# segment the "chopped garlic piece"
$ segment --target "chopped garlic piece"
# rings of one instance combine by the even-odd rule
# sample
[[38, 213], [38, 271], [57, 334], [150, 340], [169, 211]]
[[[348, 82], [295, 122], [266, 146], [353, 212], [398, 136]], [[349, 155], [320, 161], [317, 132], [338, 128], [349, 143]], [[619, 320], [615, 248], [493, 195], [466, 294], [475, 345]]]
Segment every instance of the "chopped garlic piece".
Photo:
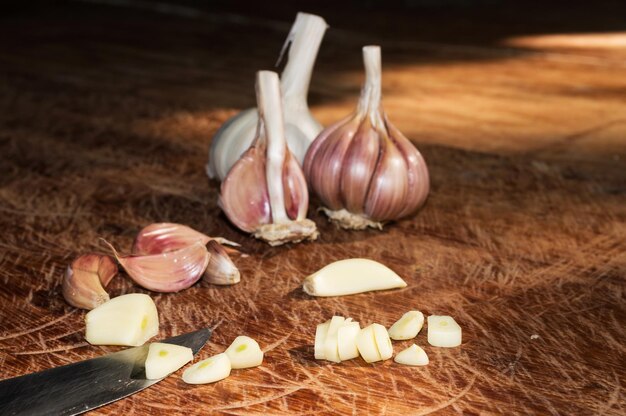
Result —
[[400, 364], [414, 366], [421, 366], [429, 364], [429, 359], [425, 351], [420, 347], [414, 344], [398, 353], [394, 359], [394, 361]]
[[150, 343], [148, 354], [145, 363], [146, 379], [159, 379], [165, 377], [179, 369], [193, 359], [193, 352], [191, 348], [173, 344], [161, 343]]
[[357, 341], [357, 347], [363, 359], [368, 363], [370, 363], [383, 360], [382, 359], [378, 349], [375, 337], [374, 327], [375, 323], [360, 330], [357, 336], [356, 343]]
[[429, 344], [439, 347], [455, 347], [461, 345], [462, 339], [462, 329], [451, 316], [437, 316], [433, 315], [428, 317], [428, 340]]
[[227, 349], [225, 352], [229, 357], [232, 369], [240, 369], [254, 367], [261, 365], [264, 355], [260, 348], [258, 343], [252, 338], [245, 336], [238, 336]]
[[390, 338], [396, 340], [406, 340], [416, 337], [420, 330], [422, 329], [424, 321], [424, 316], [422, 312], [416, 311], [409, 311], [402, 316], [398, 321], [394, 323], [388, 331]]
[[329, 328], [327, 333], [324, 345], [324, 351], [325, 359], [330, 361], [337, 362], [341, 362], [338, 352], [338, 344], [337, 333], [339, 328], [344, 324], [345, 318], [340, 316], [333, 316], [330, 322]]
[[382, 361], [391, 358], [393, 354], [393, 348], [388, 333], [387, 329], [382, 325], [374, 323], [376, 324], [372, 324], [377, 347]]
[[314, 296], [339, 296], [379, 290], [406, 287], [406, 282], [390, 269], [382, 264], [372, 260], [359, 258], [338, 261], [328, 265], [306, 278], [303, 284], [303, 290], [308, 294]]
[[157, 309], [149, 295], [135, 293], [116, 297], [106, 302], [87, 313], [85, 317], [86, 329], [85, 339], [93, 345], [109, 345], [140, 346], [158, 333], [159, 323]]
[[316, 330], [314, 346], [314, 353], [315, 359], [325, 359], [325, 355], [324, 350], [326, 337], [330, 323], [330, 320], [329, 320], [321, 324], [317, 325]]
[[215, 382], [223, 379], [229, 376], [231, 371], [231, 365], [229, 357], [226, 353], [221, 353], [201, 361], [193, 365], [185, 370], [182, 377], [184, 382], [191, 384], [202, 384]]
[[358, 349], [356, 343], [357, 336], [360, 330], [360, 326], [358, 322], [348, 322], [349, 317], [345, 322], [344, 325], [339, 328], [337, 334], [338, 354], [341, 361], [357, 358], [359, 355]]

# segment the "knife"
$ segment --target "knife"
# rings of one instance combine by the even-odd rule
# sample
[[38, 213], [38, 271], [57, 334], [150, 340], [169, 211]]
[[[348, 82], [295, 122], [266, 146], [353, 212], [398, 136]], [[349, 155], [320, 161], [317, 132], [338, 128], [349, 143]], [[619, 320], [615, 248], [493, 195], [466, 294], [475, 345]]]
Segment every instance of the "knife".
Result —
[[[148, 353], [149, 343], [143, 346], [128, 349], [96, 358], [9, 379], [0, 381], [0, 415], [76, 415], [118, 400], [138, 392], [157, 383], [163, 379], [151, 380], [146, 379], [144, 363]], [[211, 330], [206, 328], [197, 331], [169, 338], [161, 342], [176, 344], [192, 348], [194, 356], [204, 345], [211, 335]]]

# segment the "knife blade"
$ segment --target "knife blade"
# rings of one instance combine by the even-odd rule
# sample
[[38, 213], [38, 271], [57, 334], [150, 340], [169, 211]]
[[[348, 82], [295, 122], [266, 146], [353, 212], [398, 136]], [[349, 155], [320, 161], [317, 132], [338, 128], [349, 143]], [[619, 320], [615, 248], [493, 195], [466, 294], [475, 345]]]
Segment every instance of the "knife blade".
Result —
[[[149, 344], [59, 367], [0, 381], [0, 415], [76, 415], [115, 401], [138, 392], [159, 382], [162, 379], [146, 380], [144, 363], [147, 356]], [[205, 328], [197, 331], [169, 338], [161, 342], [171, 343], [188, 347], [193, 350], [194, 355], [202, 348], [211, 335], [211, 329]]]

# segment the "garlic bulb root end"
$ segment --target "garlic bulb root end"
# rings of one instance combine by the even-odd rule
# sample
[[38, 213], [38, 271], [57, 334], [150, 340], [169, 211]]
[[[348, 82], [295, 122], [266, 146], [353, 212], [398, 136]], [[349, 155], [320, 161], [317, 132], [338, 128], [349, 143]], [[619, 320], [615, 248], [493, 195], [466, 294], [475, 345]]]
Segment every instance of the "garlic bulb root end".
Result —
[[266, 242], [272, 246], [276, 246], [288, 243], [295, 243], [307, 240], [311, 241], [316, 240], [319, 234], [314, 222], [308, 219], [304, 219], [273, 224], [265, 224], [259, 227], [253, 236]]
[[322, 206], [322, 211], [326, 214], [329, 219], [340, 227], [345, 229], [354, 230], [363, 230], [369, 227], [375, 229], [382, 230], [385, 222], [374, 221], [362, 215], [351, 213], [345, 209], [335, 210], [331, 210]]

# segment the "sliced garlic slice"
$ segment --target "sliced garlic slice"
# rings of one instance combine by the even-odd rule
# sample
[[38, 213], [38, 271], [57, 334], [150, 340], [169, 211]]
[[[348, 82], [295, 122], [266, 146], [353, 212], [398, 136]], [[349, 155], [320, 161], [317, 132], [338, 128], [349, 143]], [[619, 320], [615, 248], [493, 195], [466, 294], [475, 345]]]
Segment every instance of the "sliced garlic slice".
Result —
[[416, 337], [420, 330], [422, 329], [424, 321], [424, 316], [422, 312], [418, 311], [410, 311], [405, 313], [402, 317], [389, 328], [388, 332], [391, 339], [396, 340], [406, 340]]
[[381, 359], [384, 360], [391, 358], [393, 354], [393, 348], [386, 328], [382, 325], [374, 323], [376, 324], [372, 324], [373, 329], [377, 347], [380, 355]]
[[334, 262], [324, 267], [306, 278], [303, 284], [303, 291], [312, 296], [340, 296], [372, 291], [406, 287], [406, 282], [390, 269], [382, 264], [372, 260], [360, 258], [354, 258]]
[[394, 361], [400, 364], [412, 366], [421, 366], [429, 364], [429, 359], [425, 351], [420, 347], [414, 344], [398, 353], [394, 359]]
[[151, 343], [149, 347], [148, 354], [145, 363], [146, 379], [161, 379], [178, 370], [193, 359], [193, 352], [191, 348], [173, 344], [163, 343]]
[[349, 317], [338, 330], [337, 334], [338, 354], [341, 361], [353, 359], [359, 357], [359, 352], [356, 343], [357, 336], [360, 330], [360, 326], [358, 322], [348, 322]]
[[191, 384], [201, 384], [212, 383], [224, 379], [230, 375], [231, 371], [231, 365], [229, 357], [226, 353], [220, 353], [197, 363], [185, 370], [182, 377], [184, 382]]
[[428, 317], [428, 343], [437, 347], [455, 347], [461, 345], [462, 341], [462, 329], [452, 317], [448, 316], [439, 316], [433, 315]]
[[339, 328], [344, 324], [345, 318], [340, 316], [333, 316], [330, 322], [324, 345], [324, 351], [325, 359], [330, 361], [337, 362], [341, 361], [338, 351], [338, 338], [337, 336]]
[[225, 351], [229, 358], [233, 369], [241, 369], [259, 366], [262, 363], [264, 355], [260, 348], [258, 343], [253, 339], [247, 336], [238, 336]]
[[95, 308], [85, 315], [86, 331], [85, 338], [91, 345], [109, 345], [140, 346], [158, 333], [159, 323], [157, 309], [149, 295], [134, 293], [116, 297]]
[[363, 359], [368, 363], [376, 362], [382, 360], [381, 356], [378, 349], [375, 337], [374, 324], [372, 324], [360, 330], [357, 336], [356, 341], [358, 350]]
[[321, 324], [317, 325], [316, 329], [314, 345], [314, 355], [315, 359], [325, 359], [325, 355], [324, 350], [325, 346], [325, 342], [329, 326], [330, 326], [330, 320], [329, 320]]

